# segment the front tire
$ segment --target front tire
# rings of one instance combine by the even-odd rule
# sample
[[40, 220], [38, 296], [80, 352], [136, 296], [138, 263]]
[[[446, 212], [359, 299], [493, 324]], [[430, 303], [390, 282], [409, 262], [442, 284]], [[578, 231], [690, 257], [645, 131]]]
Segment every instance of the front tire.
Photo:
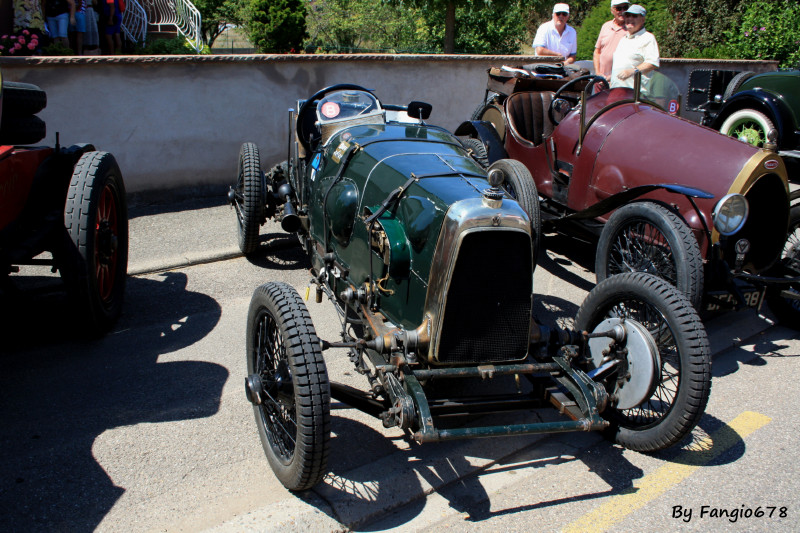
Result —
[[[677, 444], [695, 427], [705, 410], [711, 387], [711, 364], [709, 344], [705, 329], [695, 310], [683, 294], [657, 277], [643, 273], [628, 273], [614, 276], [599, 283], [584, 300], [575, 320], [577, 330], [592, 332], [603, 320], [614, 317], [634, 320], [645, 327], [655, 342], [660, 358], [660, 377], [650, 398], [632, 408], [621, 410], [609, 406], [602, 414], [611, 424], [606, 436], [627, 448], [644, 452], [656, 451]], [[612, 395], [615, 391], [616, 379], [610, 379], [606, 386]]]
[[237, 176], [237, 182], [233, 192], [233, 206], [236, 213], [238, 226], [238, 245], [243, 254], [250, 255], [256, 251], [259, 245], [259, 229], [264, 220], [263, 184], [259, 151], [255, 143], [249, 142], [243, 144], [240, 149]]
[[770, 130], [775, 129], [773, 122], [765, 114], [753, 109], [742, 109], [733, 113], [727, 117], [720, 128], [720, 132], [726, 135], [743, 141], [756, 147], [763, 147], [767, 140], [767, 134]]
[[612, 214], [603, 228], [597, 247], [595, 269], [598, 283], [615, 274], [627, 272], [646, 272], [665, 280], [685, 294], [696, 309], [700, 309], [703, 296], [704, 274], [702, 258], [697, 242], [687, 224], [676, 215], [661, 205], [650, 202], [638, 202], [621, 207]]
[[330, 389], [326, 367], [321, 352], [321, 346], [306, 306], [294, 288], [284, 283], [268, 283], [255, 289], [249, 309], [247, 328], [247, 341], [248, 397], [253, 404], [260, 439], [269, 463], [276, 476], [287, 489], [297, 491], [311, 488], [321, 480], [327, 471], [331, 422], [330, 411]]
[[61, 258], [59, 264], [70, 295], [78, 308], [80, 316], [86, 317], [86, 329], [93, 334], [107, 331], [121, 314], [127, 271], [128, 249], [128, 221], [125, 188], [119, 168], [112, 154], [105, 152], [88, 152], [83, 154], [74, 168], [65, 208], [64, 221], [71, 245]]

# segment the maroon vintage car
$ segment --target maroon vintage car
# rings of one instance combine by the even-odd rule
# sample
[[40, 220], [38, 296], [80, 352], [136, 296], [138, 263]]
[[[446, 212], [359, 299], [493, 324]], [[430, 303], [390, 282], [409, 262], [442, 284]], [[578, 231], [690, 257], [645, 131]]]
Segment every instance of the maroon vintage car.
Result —
[[[774, 270], [786, 240], [790, 212], [788, 180], [784, 162], [771, 146], [761, 150], [665, 112], [677, 110], [676, 91], [665, 77], [657, 73], [644, 89], [639, 78], [633, 88], [610, 88], [602, 77], [585, 76], [545, 79], [492, 69], [485, 100], [470, 120], [456, 129], [478, 162], [486, 166], [507, 157], [523, 162], [527, 172], [506, 184], [513, 193], [524, 196], [539, 196], [543, 230], [590, 237], [598, 242], [595, 265], [598, 281], [619, 272], [644, 271], [659, 275], [685, 292], [698, 309], [715, 310], [761, 305], [765, 294], [779, 304], [796, 301], [799, 278]], [[800, 314], [788, 315], [798, 324]]]

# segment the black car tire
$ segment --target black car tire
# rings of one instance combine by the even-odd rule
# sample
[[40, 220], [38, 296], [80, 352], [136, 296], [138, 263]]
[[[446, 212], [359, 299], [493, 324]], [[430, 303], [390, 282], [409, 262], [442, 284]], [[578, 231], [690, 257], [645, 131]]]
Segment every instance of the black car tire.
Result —
[[83, 154], [74, 168], [68, 192], [64, 214], [64, 223], [69, 239], [69, 244], [59, 256], [58, 263], [69, 294], [77, 309], [77, 315], [84, 317], [85, 333], [98, 334], [108, 331], [121, 314], [126, 282], [128, 254], [128, 220], [125, 188], [120, 170], [113, 155], [106, 152], [88, 152]]
[[755, 75], [755, 72], [749, 71], [744, 71], [735, 75], [731, 80], [725, 90], [723, 97], [723, 101], [726, 101], [739, 90], [740, 86], [748, 79]]
[[234, 208], [236, 212], [238, 229], [238, 241], [239, 247], [243, 254], [249, 255], [256, 251], [259, 245], [259, 228], [264, 221], [263, 182], [260, 164], [260, 155], [257, 145], [251, 142], [243, 143], [240, 149], [237, 174], [237, 182], [234, 191]]
[[[739, 139], [743, 137], [747, 138], [747, 142], [751, 145], [762, 148], [767, 139], [767, 133], [775, 127], [771, 119], [761, 112], [754, 109], [745, 108], [734, 112], [725, 119], [720, 128], [720, 132], [728, 136]], [[757, 142], [752, 136], [757, 134], [758, 138]]]
[[[629, 449], [645, 452], [660, 450], [675, 444], [684, 438], [697, 424], [704, 412], [711, 388], [711, 363], [709, 343], [706, 332], [695, 310], [685, 296], [668, 283], [652, 275], [637, 272], [617, 275], [603, 281], [592, 290], [582, 304], [575, 319], [576, 329], [592, 332], [598, 324], [609, 317], [623, 317], [637, 321], [650, 332], [660, 354], [661, 376], [651, 397], [632, 409], [618, 410], [611, 405], [601, 413], [611, 424], [605, 434], [608, 438]], [[616, 375], [606, 384], [611, 394], [616, 386]]]
[[317, 484], [327, 472], [331, 427], [330, 404], [330, 387], [325, 363], [321, 351], [321, 346], [305, 304], [293, 287], [284, 283], [266, 283], [255, 290], [249, 307], [246, 342], [248, 379], [253, 379], [260, 384], [261, 402], [254, 405], [255, 417], [261, 442], [269, 463], [276, 476], [287, 489], [297, 491], [308, 489]]
[[25, 116], [6, 116], [4, 112], [0, 126], [0, 145], [29, 145], [37, 143], [43, 139], [46, 135], [46, 125], [44, 121], [38, 117], [33, 115]]
[[519, 161], [510, 159], [502, 159], [494, 162], [489, 168], [489, 170], [497, 168], [503, 171], [507, 179], [501, 186], [510, 196], [516, 200], [531, 219], [531, 224], [533, 243], [533, 263], [534, 269], [538, 261], [538, 257], [541, 240], [541, 218], [538, 192], [532, 176], [527, 167]]
[[35, 115], [46, 107], [47, 103], [46, 92], [37, 86], [32, 84], [6, 81], [2, 85], [3, 94], [2, 99], [2, 117]]
[[463, 140], [463, 144], [470, 152], [471, 157], [483, 168], [486, 169], [489, 165], [488, 156], [486, 148], [481, 140], [476, 138], [468, 138]]
[[[789, 228], [786, 241], [779, 261], [774, 270], [774, 275], [795, 277], [800, 276], [800, 204], [791, 208], [790, 213]], [[788, 290], [794, 293], [800, 293], [800, 286], [789, 287], [773, 286], [767, 289], [766, 296], [767, 303], [779, 322], [794, 329], [800, 330], [800, 300], [786, 298], [781, 295], [782, 290]]]
[[501, 141], [505, 140], [505, 117], [502, 104], [495, 98], [480, 104], [474, 111], [471, 117], [472, 120], [483, 121], [490, 122], [495, 128]]
[[703, 297], [704, 277], [704, 268], [699, 246], [689, 227], [681, 218], [661, 205], [651, 202], [638, 202], [621, 207], [612, 214], [603, 228], [597, 247], [595, 269], [598, 283], [615, 274], [626, 272], [647, 272], [666, 280], [685, 294], [696, 309], [700, 309]]

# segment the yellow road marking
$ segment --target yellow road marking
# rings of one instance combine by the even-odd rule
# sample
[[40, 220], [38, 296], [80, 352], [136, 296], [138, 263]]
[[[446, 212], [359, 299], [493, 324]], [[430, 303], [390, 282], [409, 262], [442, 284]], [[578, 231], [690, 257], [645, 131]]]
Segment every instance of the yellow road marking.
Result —
[[634, 482], [634, 486], [615, 496], [609, 498], [607, 502], [566, 527], [563, 531], [567, 533], [578, 532], [600, 532], [606, 530], [686, 478], [699, 468], [722, 454], [747, 436], [770, 422], [771, 418], [757, 413], [748, 411], [739, 415], [729, 424], [715, 431], [711, 438], [711, 442], [703, 446], [701, 451], [687, 450], [680, 454], [673, 463], [666, 464], [650, 474]]

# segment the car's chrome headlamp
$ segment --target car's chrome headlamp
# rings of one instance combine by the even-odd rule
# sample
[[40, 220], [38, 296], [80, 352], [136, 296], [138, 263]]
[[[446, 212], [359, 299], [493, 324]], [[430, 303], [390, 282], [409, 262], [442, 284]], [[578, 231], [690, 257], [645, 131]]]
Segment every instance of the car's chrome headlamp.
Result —
[[719, 233], [726, 236], [734, 234], [740, 230], [747, 220], [749, 212], [749, 207], [747, 199], [743, 195], [736, 193], [725, 195], [715, 206], [712, 215], [714, 227]]

